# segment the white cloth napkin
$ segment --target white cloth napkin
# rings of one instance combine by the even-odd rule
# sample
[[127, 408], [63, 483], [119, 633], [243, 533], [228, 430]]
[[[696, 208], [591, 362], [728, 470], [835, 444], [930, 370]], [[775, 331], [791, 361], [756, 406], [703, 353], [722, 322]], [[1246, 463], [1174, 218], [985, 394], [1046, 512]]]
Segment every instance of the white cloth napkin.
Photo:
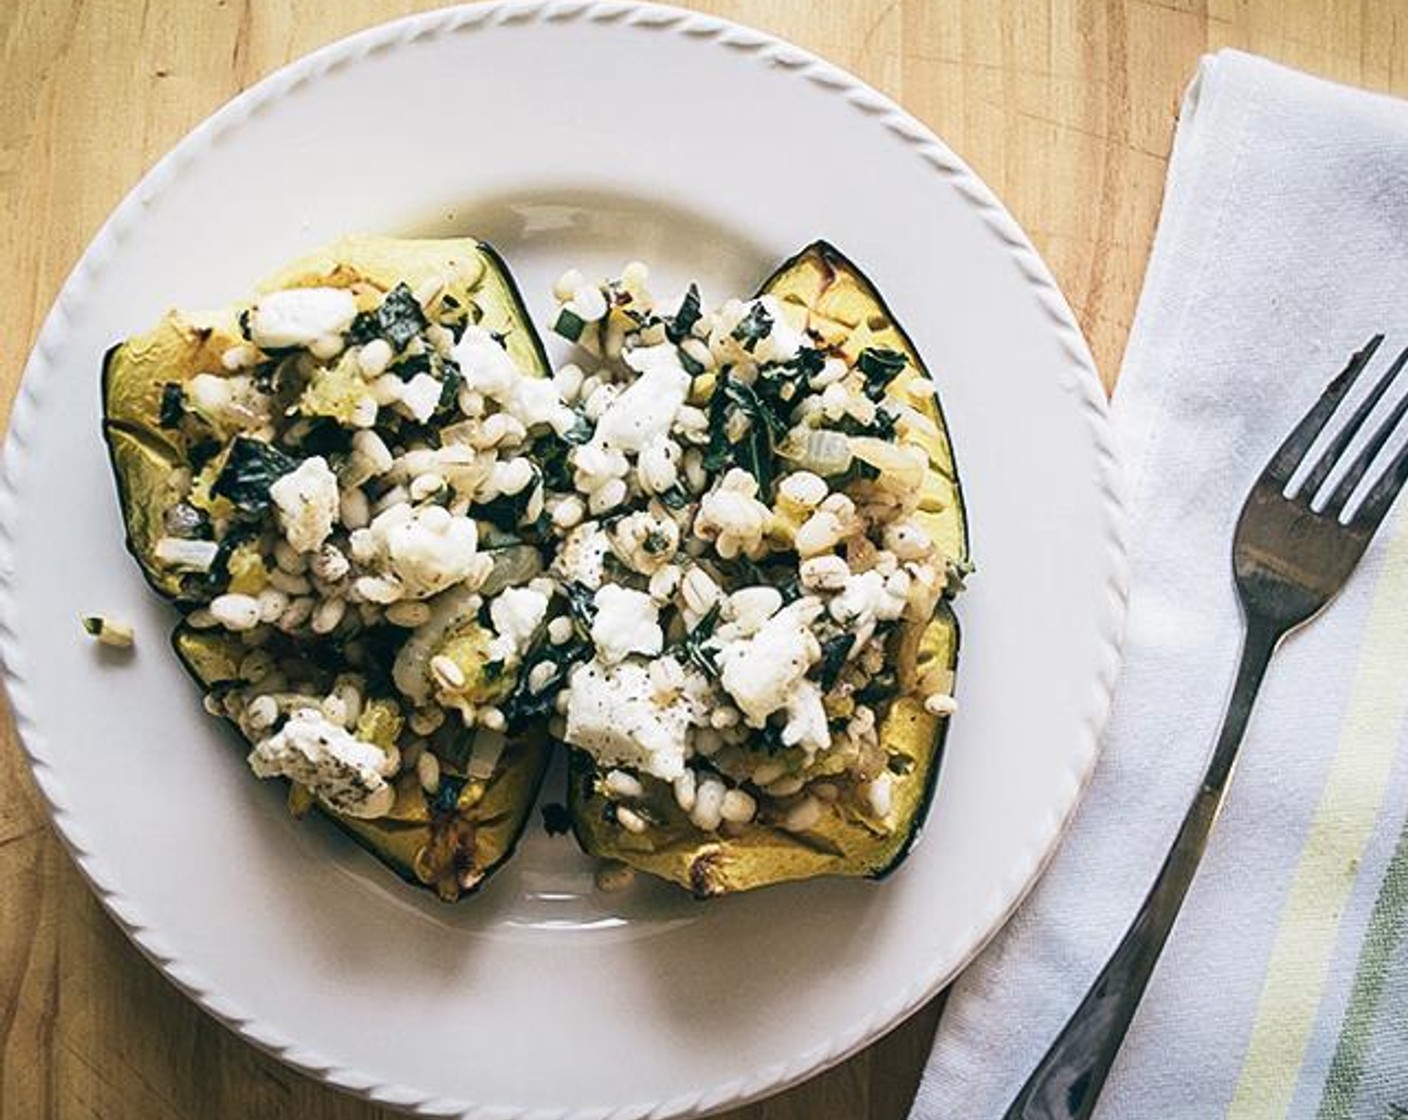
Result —
[[[1317, 80], [1248, 55], [1227, 51], [1204, 60], [1182, 107], [1156, 244], [1112, 411], [1128, 467], [1132, 583], [1124, 666], [1100, 763], [1084, 803], [1047, 874], [1007, 928], [955, 985], [914, 1107], [913, 1120], [983, 1120], [1000, 1116], [1125, 930], [1157, 870], [1199, 776], [1222, 715], [1238, 652], [1241, 628], [1228, 565], [1233, 526], [1247, 489], [1274, 448], [1353, 351], [1379, 330], [1388, 336], [1372, 372], [1408, 343], [1408, 104]], [[1318, 621], [1283, 645], [1262, 689], [1221, 822], [1096, 1113], [1099, 1120], [1408, 1117], [1408, 753], [1402, 749], [1408, 693], [1408, 496], [1390, 516], [1345, 592]]]

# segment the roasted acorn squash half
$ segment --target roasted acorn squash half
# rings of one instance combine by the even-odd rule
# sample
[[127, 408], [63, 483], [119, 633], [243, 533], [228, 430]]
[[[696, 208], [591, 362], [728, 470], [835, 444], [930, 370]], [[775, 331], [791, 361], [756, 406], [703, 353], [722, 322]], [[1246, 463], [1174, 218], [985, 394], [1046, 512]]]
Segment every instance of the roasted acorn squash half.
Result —
[[[312, 800], [305, 788], [289, 785], [289, 806], [296, 816], [314, 806], [411, 885], [431, 888], [448, 901], [472, 892], [509, 858], [529, 820], [549, 761], [550, 745], [541, 729], [509, 738], [481, 775], [475, 761], [474, 738], [485, 731], [467, 733], [447, 721], [432, 737], [443, 775], [436, 795], [425, 793], [414, 771], [403, 772], [394, 780], [395, 802], [388, 814], [374, 819], [361, 819], [332, 811]], [[173, 632], [172, 643], [179, 659], [207, 694], [218, 701], [224, 690], [241, 685], [240, 664], [249, 651], [227, 632], [196, 630], [183, 623]], [[342, 651], [322, 650], [317, 655], [291, 644], [272, 652], [293, 662], [309, 688], [326, 692], [339, 673], [351, 667]], [[368, 695], [365, 711], [371, 712], [400, 698], [384, 680]]]
[[[942, 601], [928, 624], [905, 623], [891, 638], [890, 652], [901, 688], [880, 724], [880, 742], [888, 751], [893, 782], [892, 808], [881, 822], [855, 798], [841, 797], [825, 805], [819, 822], [804, 831], [787, 831], [769, 822], [767, 811], [728, 835], [701, 832], [679, 809], [669, 784], [642, 777], [645, 796], [636, 806], [651, 825], [643, 831], [630, 832], [615, 821], [597, 764], [584, 751], [571, 751], [568, 799], [574, 831], [583, 848], [599, 858], [616, 860], [684, 887], [702, 898], [819, 876], [882, 877], [899, 865], [917, 839], [935, 789], [948, 717], [928, 713], [914, 686], [922, 676], [956, 670], [960, 629], [947, 601]], [[795, 327], [807, 329], [818, 344], [852, 361], [869, 346], [902, 352], [909, 361], [894, 388], [901, 393], [915, 379], [930, 378], [921, 357], [872, 284], [853, 263], [826, 242], [817, 242], [780, 266], [758, 292], [778, 299]], [[967, 523], [953, 452], [936, 394], [921, 391], [910, 396], [933, 427], [909, 426], [903, 438], [924, 450], [929, 464], [916, 518], [948, 559], [957, 581], [968, 566]]]
[[[202, 372], [222, 376], [222, 354], [246, 341], [238, 310], [204, 314], [168, 313], [152, 331], [118, 344], [106, 356], [103, 369], [103, 424], [129, 548], [151, 586], [185, 612], [211, 600], [209, 583], [162, 560], [156, 543], [172, 531], [172, 520], [191, 515], [194, 492], [207, 512], [223, 499], [211, 495], [200, 474], [209, 449], [196, 446], [166, 414], [167, 398]], [[470, 766], [473, 736], [449, 720], [434, 736], [444, 775], [437, 794], [424, 794], [413, 770], [395, 778], [395, 804], [385, 816], [366, 820], [315, 806], [406, 880], [452, 900], [477, 888], [511, 853], [528, 820], [550, 756], [550, 745], [542, 734], [515, 737], [494, 753], [491, 773], [475, 774]], [[285, 268], [260, 286], [260, 292], [308, 286], [350, 289], [362, 311], [373, 311], [398, 284], [415, 288], [432, 277], [444, 280], [447, 301], [472, 322], [498, 335], [520, 370], [535, 376], [550, 375], [548, 360], [506, 267], [491, 247], [471, 239], [411, 240], [359, 236], [346, 238]], [[240, 681], [241, 658], [249, 653], [232, 634], [218, 630], [198, 630], [182, 622], [172, 638], [180, 659], [207, 693], [217, 697]], [[275, 653], [303, 669], [320, 688], [344, 668], [336, 642], [278, 638]], [[292, 786], [289, 804], [300, 814], [314, 804], [306, 789]], [[371, 682], [387, 700], [397, 695], [389, 680]]]

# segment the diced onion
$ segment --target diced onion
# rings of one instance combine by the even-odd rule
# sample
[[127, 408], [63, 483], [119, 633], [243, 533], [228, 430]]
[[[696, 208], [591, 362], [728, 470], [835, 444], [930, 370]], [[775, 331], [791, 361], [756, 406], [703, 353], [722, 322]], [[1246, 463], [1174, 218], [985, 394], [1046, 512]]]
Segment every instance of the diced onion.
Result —
[[481, 727], [476, 730], [466, 771], [469, 778], [479, 780], [488, 780], [496, 769], [507, 740], [503, 733]]
[[780, 455], [796, 463], [798, 469], [809, 471], [823, 477], [841, 474], [849, 468], [853, 457], [850, 438], [841, 433], [824, 429], [793, 429], [777, 450]]
[[924, 455], [916, 449], [892, 443], [874, 437], [860, 436], [851, 438], [849, 442], [850, 450], [855, 457], [879, 470], [882, 484], [901, 491], [915, 490], [923, 486], [927, 464]]
[[210, 570], [218, 552], [218, 545], [214, 541], [186, 539], [166, 536], [159, 539], [154, 548], [155, 557], [163, 564], [177, 570], [202, 573]]

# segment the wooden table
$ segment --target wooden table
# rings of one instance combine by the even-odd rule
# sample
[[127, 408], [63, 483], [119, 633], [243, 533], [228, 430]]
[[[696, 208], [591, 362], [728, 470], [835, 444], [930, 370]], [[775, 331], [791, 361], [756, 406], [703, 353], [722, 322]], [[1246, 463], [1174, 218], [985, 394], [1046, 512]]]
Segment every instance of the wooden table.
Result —
[[[1179, 97], [1202, 51], [1231, 45], [1257, 51], [1327, 76], [1374, 88], [1408, 91], [1408, 2], [1341, 0], [1041, 0], [685, 0], [693, 7], [774, 31], [844, 66], [894, 97], [943, 136], [1003, 197], [1052, 266], [1087, 333], [1106, 383], [1113, 385], [1154, 231]], [[375, 21], [434, 5], [410, 0], [270, 0], [4, 0], [0, 5], [0, 253], [9, 277], [0, 311], [0, 390], [9, 409], [28, 350], [60, 283], [111, 208], [161, 153], [222, 102], [279, 65]], [[255, 1050], [197, 1010], [144, 961], [100, 910], [54, 838], [9, 728], [0, 757], [0, 1120], [63, 1118], [358, 1120], [391, 1115], [305, 1079]], [[861, 1055], [782, 1096], [728, 1114], [729, 1120], [876, 1120], [905, 1116], [939, 1014], [936, 1003]]]

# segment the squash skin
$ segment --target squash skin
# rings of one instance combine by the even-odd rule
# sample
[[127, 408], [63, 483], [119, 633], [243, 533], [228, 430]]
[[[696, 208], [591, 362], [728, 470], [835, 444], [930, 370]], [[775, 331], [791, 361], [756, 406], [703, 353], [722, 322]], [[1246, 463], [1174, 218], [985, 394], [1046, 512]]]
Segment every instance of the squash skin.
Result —
[[[829, 803], [818, 826], [798, 835], [758, 819], [730, 836], [700, 831], [678, 808], [668, 784], [642, 776], [652, 826], [635, 835], [611, 820], [608, 799], [599, 791], [599, 770], [589, 753], [574, 749], [570, 751], [568, 806], [575, 836], [584, 850], [598, 858], [615, 860], [682, 886], [700, 899], [820, 876], [882, 878], [898, 868], [918, 840], [936, 789], [948, 719], [927, 713], [920, 698], [902, 687], [880, 727], [880, 742], [907, 762], [905, 772], [894, 774], [894, 828], [887, 830], [860, 812]], [[851, 358], [869, 345], [905, 352], [910, 364], [898, 381], [930, 377], [917, 351], [872, 284], [856, 266], [830, 244], [819, 240], [782, 264], [758, 291], [778, 298], [795, 326], [813, 326]], [[916, 407], [936, 424], [938, 437], [918, 433], [911, 440], [923, 448], [930, 462], [917, 519], [946, 555], [961, 563], [968, 562], [968, 526], [954, 456], [937, 395], [928, 395]], [[956, 671], [960, 644], [960, 628], [948, 602], [943, 600], [927, 626], [908, 625], [899, 632], [892, 647], [902, 683], [935, 664]]]
[[[112, 347], [103, 358], [103, 425], [129, 549], [152, 589], [184, 611], [205, 600], [155, 560], [153, 552], [168, 513], [180, 496], [179, 473], [187, 469], [189, 450], [178, 433], [160, 427], [160, 401], [164, 383], [186, 382], [200, 372], [220, 372], [223, 351], [244, 341], [234, 310], [203, 314], [168, 313], [153, 330]], [[406, 881], [452, 900], [477, 890], [512, 853], [530, 817], [550, 759], [551, 743], [541, 734], [511, 742], [474, 805], [439, 807], [421, 791], [414, 774], [402, 775], [393, 813], [377, 820], [354, 819], [318, 805], [320, 811]], [[331, 285], [353, 289], [364, 311], [401, 280], [415, 286], [432, 275], [452, 275], [448, 290], [461, 302], [482, 306], [485, 326], [500, 332], [519, 367], [538, 376], [550, 376], [550, 363], [506, 265], [489, 245], [469, 239], [423, 241], [353, 235], [293, 263], [259, 286], [261, 292], [290, 287]], [[236, 679], [238, 659], [227, 635], [194, 629], [181, 622], [170, 639], [184, 667], [206, 689]], [[472, 871], [466, 886], [450, 871]], [[428, 867], [424, 851], [439, 855]]]

